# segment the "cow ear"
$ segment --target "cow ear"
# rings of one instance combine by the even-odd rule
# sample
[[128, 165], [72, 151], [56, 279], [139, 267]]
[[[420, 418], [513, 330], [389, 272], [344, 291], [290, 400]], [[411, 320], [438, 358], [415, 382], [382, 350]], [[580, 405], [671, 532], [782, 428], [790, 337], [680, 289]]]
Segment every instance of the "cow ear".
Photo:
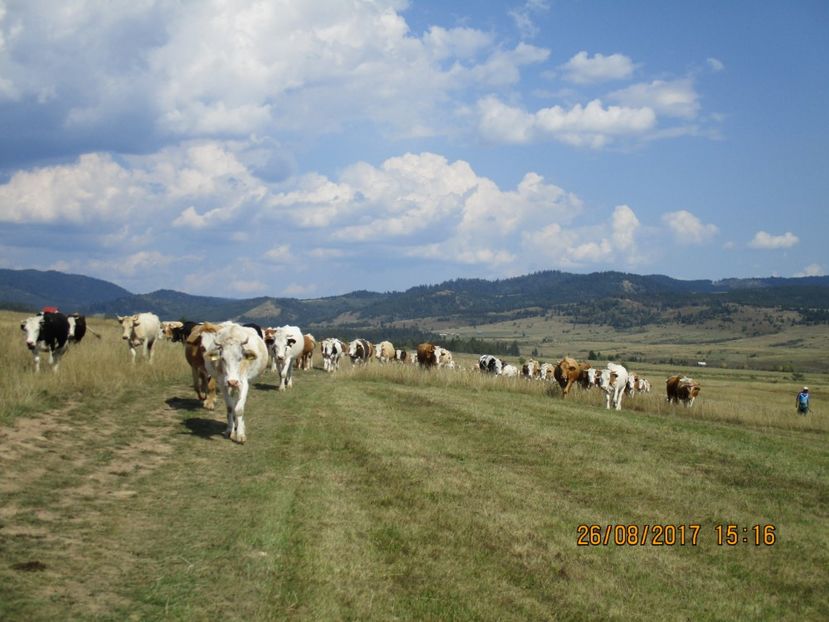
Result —
[[244, 358], [247, 360], [255, 360], [257, 357], [257, 353], [252, 350], [243, 350]]

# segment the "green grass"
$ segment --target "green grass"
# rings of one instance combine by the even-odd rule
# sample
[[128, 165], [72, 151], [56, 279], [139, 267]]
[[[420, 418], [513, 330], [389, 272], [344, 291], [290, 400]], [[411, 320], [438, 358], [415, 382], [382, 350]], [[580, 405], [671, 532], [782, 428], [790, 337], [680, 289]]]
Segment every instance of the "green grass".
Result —
[[[660, 393], [633, 398], [620, 413], [604, 410], [597, 393], [578, 393], [565, 401], [541, 382], [506, 381], [469, 372], [429, 372], [392, 365], [327, 375], [318, 370], [296, 374], [294, 389], [280, 395], [271, 373], [259, 378], [248, 402], [248, 443], [242, 447], [222, 438], [223, 415], [198, 409], [180, 346], [162, 343], [155, 366], [129, 364], [126, 348], [112, 329], [103, 339], [69, 352], [58, 375], [23, 375], [8, 367], [16, 386], [0, 385], [10, 403], [18, 399], [25, 407], [4, 407], [0, 459], [0, 620], [98, 619], [103, 620], [523, 620], [534, 619], [821, 620], [829, 618], [829, 460], [826, 419], [818, 405], [828, 386], [824, 376], [808, 377], [816, 392], [815, 417], [796, 418], [790, 385], [762, 372], [703, 369], [703, 394], [692, 409], [666, 407]], [[701, 524], [697, 546], [576, 546], [579, 524]], [[717, 546], [714, 526], [731, 522], [743, 526], [775, 524], [777, 541], [773, 546]], [[25, 364], [28, 356], [18, 335], [5, 341], [3, 356]], [[664, 369], [655, 366], [641, 371], [664, 378]]]

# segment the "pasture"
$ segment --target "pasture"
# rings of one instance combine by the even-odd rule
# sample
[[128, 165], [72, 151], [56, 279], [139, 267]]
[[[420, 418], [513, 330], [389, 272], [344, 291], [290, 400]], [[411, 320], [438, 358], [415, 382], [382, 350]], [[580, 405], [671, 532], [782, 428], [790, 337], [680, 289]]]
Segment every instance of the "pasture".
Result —
[[[379, 365], [324, 374], [317, 351], [314, 370], [295, 373], [293, 390], [278, 394], [276, 377], [268, 371], [254, 382], [246, 410], [249, 442], [242, 446], [223, 439], [224, 408], [205, 412], [195, 397], [180, 344], [159, 343], [154, 365], [132, 364], [115, 321], [89, 320], [102, 339], [89, 336], [65, 355], [59, 373], [34, 375], [19, 329], [20, 314], [1, 312], [0, 321], [0, 619], [7, 620], [341, 620], [653, 620], [829, 620], [829, 412], [829, 377], [807, 370], [798, 382], [779, 372], [630, 365], [653, 380], [654, 393], [625, 399], [622, 412], [607, 411], [598, 392], [578, 392], [564, 400], [549, 384], [483, 376], [469, 370], [475, 357], [460, 357], [463, 370], [423, 372], [411, 366]], [[579, 545], [579, 525], [599, 525], [600, 541], [607, 525], [700, 525], [695, 542], [687, 530], [684, 544], [614, 544]], [[691, 410], [664, 403], [664, 377], [683, 370], [703, 382], [701, 397]], [[807, 419], [794, 415], [794, 394], [805, 381], [813, 391], [813, 412]], [[718, 544], [715, 526], [738, 525], [736, 545]], [[754, 544], [753, 525], [774, 525], [773, 544]]]

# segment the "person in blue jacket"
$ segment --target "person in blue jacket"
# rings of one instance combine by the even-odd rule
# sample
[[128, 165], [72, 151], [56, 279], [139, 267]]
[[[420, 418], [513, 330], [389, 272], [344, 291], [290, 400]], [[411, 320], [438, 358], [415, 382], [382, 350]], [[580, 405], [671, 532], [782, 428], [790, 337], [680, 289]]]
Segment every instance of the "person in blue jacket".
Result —
[[799, 415], [807, 416], [809, 409], [809, 392], [808, 387], [804, 386], [802, 390], [798, 394], [796, 400], [797, 411]]

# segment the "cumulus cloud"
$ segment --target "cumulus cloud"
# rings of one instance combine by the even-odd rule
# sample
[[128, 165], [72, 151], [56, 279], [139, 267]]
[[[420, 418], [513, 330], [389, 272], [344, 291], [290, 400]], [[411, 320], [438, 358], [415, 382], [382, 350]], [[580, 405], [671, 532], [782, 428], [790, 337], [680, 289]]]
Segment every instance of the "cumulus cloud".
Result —
[[618, 53], [607, 56], [597, 53], [591, 58], [586, 51], [580, 51], [561, 67], [564, 73], [564, 79], [579, 84], [588, 84], [629, 78], [635, 70], [635, 65], [629, 57]]
[[792, 276], [796, 277], [825, 276], [826, 271], [821, 264], [813, 263], [804, 268], [802, 271], [798, 272]]
[[617, 102], [624, 106], [635, 108], [648, 108], [661, 115], [689, 119], [696, 117], [700, 109], [699, 98], [691, 78], [682, 78], [670, 81], [656, 80], [649, 83], [639, 83], [612, 93], [607, 97], [612, 101]]
[[615, 137], [641, 135], [654, 127], [656, 123], [656, 114], [649, 107], [635, 108], [612, 106], [605, 107], [597, 98], [584, 106], [577, 104], [568, 109], [558, 106], [543, 108], [534, 113], [504, 103], [494, 96], [481, 99], [478, 103], [479, 125], [481, 133], [491, 141], [520, 144], [551, 138], [571, 145], [601, 148]]
[[799, 238], [791, 232], [787, 232], [781, 235], [773, 235], [761, 230], [756, 233], [753, 239], [747, 244], [751, 248], [765, 250], [773, 250], [791, 248], [799, 243]]
[[718, 228], [712, 224], [704, 224], [696, 215], [684, 210], [663, 214], [662, 221], [669, 229], [673, 234], [676, 241], [681, 244], [702, 244], [709, 241], [718, 234]]

